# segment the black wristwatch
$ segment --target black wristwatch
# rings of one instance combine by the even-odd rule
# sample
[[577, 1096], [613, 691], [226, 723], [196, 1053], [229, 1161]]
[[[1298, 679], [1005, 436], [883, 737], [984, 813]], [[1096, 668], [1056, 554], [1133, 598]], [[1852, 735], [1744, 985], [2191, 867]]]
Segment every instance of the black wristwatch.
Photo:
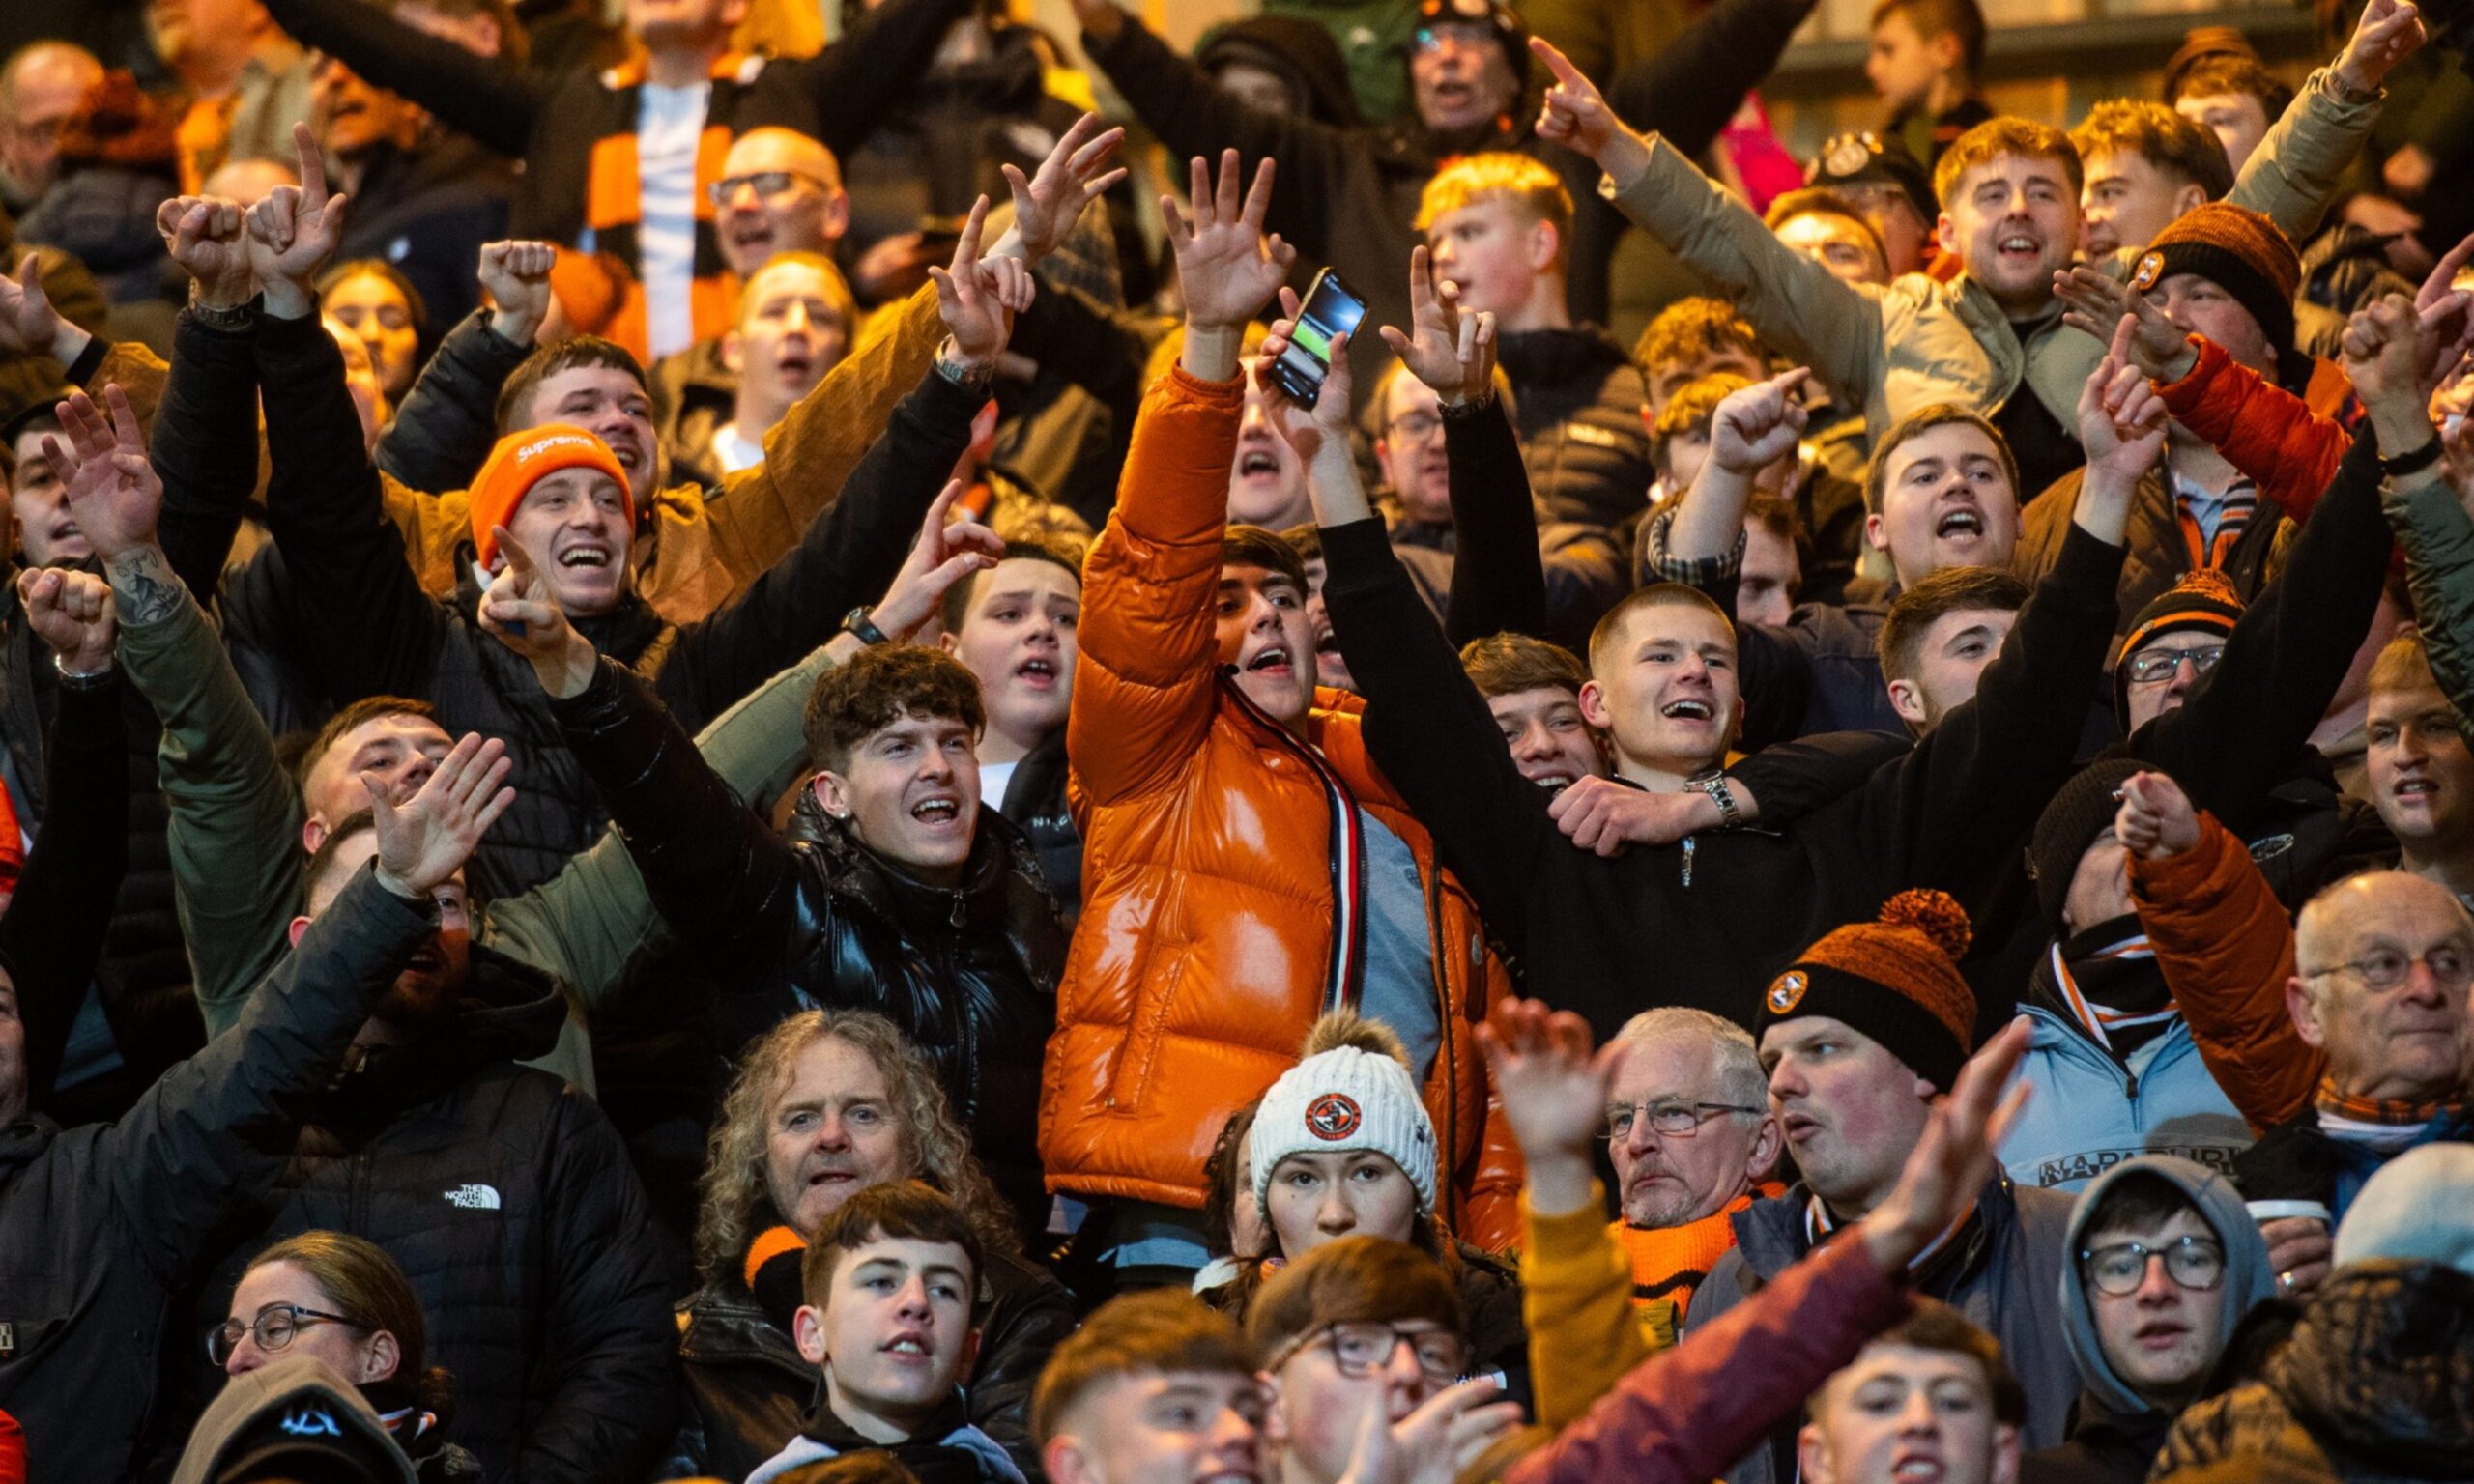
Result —
[[843, 621], [842, 631], [850, 634], [868, 647], [891, 643], [890, 638], [871, 620], [869, 608], [864, 605], [852, 609]]
[[2393, 479], [2416, 473], [2434, 465], [2441, 459], [2443, 452], [2442, 442], [2435, 436], [2431, 441], [2413, 451], [2392, 458], [2378, 459], [2378, 466], [2384, 477]]
[[199, 299], [197, 282], [191, 281], [187, 311], [195, 320], [210, 328], [225, 330], [237, 330], [251, 327], [257, 318], [262, 298], [254, 295], [240, 304], [228, 307], [209, 306]]

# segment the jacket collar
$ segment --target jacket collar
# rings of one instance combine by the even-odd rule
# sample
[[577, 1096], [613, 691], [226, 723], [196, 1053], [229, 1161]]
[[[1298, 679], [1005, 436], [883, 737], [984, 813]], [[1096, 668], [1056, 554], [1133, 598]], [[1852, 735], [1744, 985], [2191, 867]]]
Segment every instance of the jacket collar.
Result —
[[566, 1015], [566, 996], [549, 974], [480, 944], [474, 944], [465, 994], [454, 1011], [452, 1025], [431, 1042], [356, 1047], [323, 1099], [323, 1123], [379, 1127], [403, 1111], [434, 1098], [475, 1070], [497, 1063], [528, 1060], [546, 1055], [555, 1045]]

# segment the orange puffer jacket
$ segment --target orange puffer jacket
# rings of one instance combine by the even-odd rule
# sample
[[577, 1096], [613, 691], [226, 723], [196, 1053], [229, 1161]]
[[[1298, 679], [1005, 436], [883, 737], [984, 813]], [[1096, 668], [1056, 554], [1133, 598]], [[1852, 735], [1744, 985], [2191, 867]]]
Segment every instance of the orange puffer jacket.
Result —
[[2176, 382], [2151, 384], [2172, 417], [2196, 437], [2211, 444], [2242, 474], [2252, 479], [2260, 497], [2298, 524], [2306, 522], [2351, 442], [2349, 421], [2360, 414], [2349, 382], [2336, 362], [2316, 358], [2302, 395], [2298, 396], [2234, 361], [2217, 342], [2194, 334], [2188, 338], [2200, 354], [2193, 369]]
[[1518, 1238], [1519, 1160], [1475, 1045], [1474, 1027], [1510, 981], [1486, 945], [1473, 901], [1436, 863], [1429, 835], [1409, 815], [1366, 755], [1352, 698], [1320, 692], [1305, 743], [1261, 716], [1223, 678], [1214, 621], [1228, 482], [1242, 407], [1243, 382], [1202, 383], [1176, 368], [1150, 388], [1135, 430], [1115, 512], [1088, 557], [1069, 735], [1070, 803], [1084, 839], [1083, 899], [1044, 1065], [1039, 1145], [1051, 1189], [1196, 1208], [1204, 1201], [1203, 1165], [1223, 1122], [1296, 1062], [1302, 1038], [1328, 1003], [1335, 908], [1332, 821], [1323, 768], [1414, 852], [1425, 887], [1443, 1039], [1424, 1095], [1442, 1144], [1441, 1214], [1465, 1241], [1500, 1249]]

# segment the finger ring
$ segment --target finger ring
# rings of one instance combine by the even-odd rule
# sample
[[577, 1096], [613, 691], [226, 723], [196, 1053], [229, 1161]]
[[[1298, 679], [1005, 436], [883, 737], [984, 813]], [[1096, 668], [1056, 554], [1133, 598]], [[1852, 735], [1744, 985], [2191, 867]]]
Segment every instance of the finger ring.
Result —
[[2280, 1290], [2288, 1295], [2292, 1293], [2294, 1286], [2293, 1273], [2289, 1270], [2279, 1272], [2277, 1280]]

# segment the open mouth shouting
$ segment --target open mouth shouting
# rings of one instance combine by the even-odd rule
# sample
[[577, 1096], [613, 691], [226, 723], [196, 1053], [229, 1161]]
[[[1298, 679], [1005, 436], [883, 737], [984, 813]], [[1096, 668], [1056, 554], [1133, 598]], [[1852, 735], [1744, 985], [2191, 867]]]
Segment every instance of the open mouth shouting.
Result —
[[1261, 673], [1286, 676], [1295, 673], [1295, 667], [1289, 650], [1285, 645], [1275, 643], [1266, 646], [1244, 664], [1243, 669], [1247, 673]]
[[941, 792], [922, 797], [910, 807], [909, 813], [913, 820], [933, 830], [940, 832], [950, 831], [963, 823], [963, 801], [959, 795]]
[[1240, 479], [1277, 479], [1280, 473], [1280, 465], [1276, 453], [1266, 447], [1255, 446], [1247, 448], [1239, 454], [1237, 471]]
[[1947, 1471], [1944, 1462], [1936, 1454], [1915, 1450], [1902, 1450], [1893, 1458], [1892, 1476], [1903, 1484], [1938, 1484]]
[[933, 1358], [933, 1348], [925, 1331], [907, 1327], [897, 1332], [879, 1348], [881, 1353], [895, 1357], [898, 1361], [924, 1365]]
[[1036, 690], [1053, 690], [1060, 680], [1060, 668], [1052, 657], [1043, 655], [1032, 655], [1021, 662], [1014, 670], [1014, 677], [1022, 684]]
[[1715, 719], [1714, 707], [1706, 700], [1687, 698], [1668, 702], [1661, 707], [1659, 714], [1663, 719], [1695, 723], [1706, 723]]
[[2025, 270], [2039, 266], [2043, 261], [2044, 243], [2040, 234], [2024, 229], [2010, 228], [2002, 231], [1995, 239], [1996, 257], [2005, 266]]
[[1987, 521], [1981, 508], [1971, 499], [1946, 505], [1938, 515], [1932, 531], [1936, 540], [1966, 548], [1981, 543], [1987, 534]]

